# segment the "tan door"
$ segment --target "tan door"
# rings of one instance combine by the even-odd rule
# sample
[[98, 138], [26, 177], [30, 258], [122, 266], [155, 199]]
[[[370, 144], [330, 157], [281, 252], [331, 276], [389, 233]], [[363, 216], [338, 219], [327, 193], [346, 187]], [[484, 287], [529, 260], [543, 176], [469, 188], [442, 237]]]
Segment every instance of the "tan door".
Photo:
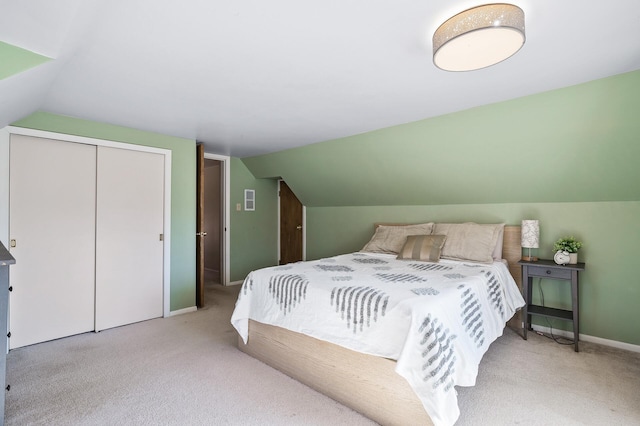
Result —
[[163, 316], [163, 273], [164, 191], [164, 156], [160, 154], [99, 146], [97, 158], [96, 213], [96, 278], [95, 327], [96, 331]]
[[284, 181], [280, 181], [280, 265], [303, 260], [303, 208], [302, 204]]
[[204, 209], [205, 205], [204, 200], [204, 145], [197, 143], [197, 157], [196, 161], [197, 169], [197, 202], [196, 225], [196, 304], [198, 308], [204, 307], [204, 283], [205, 277], [204, 273], [205, 263], [205, 254], [204, 239], [206, 235], [204, 231]]
[[10, 347], [14, 348], [94, 330], [95, 215], [96, 147], [87, 145], [12, 134], [10, 145], [10, 239], [15, 242], [10, 249], [13, 256], [20, 260], [11, 268], [10, 321]]

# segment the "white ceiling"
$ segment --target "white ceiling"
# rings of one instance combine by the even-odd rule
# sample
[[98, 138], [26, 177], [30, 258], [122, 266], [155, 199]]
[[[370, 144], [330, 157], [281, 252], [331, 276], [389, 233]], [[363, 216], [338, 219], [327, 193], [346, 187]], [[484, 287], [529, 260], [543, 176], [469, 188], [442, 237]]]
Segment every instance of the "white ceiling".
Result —
[[431, 36], [439, 24], [460, 11], [483, 3], [476, 0], [326, 0], [318, 1], [282, 0], [119, 0], [0, 0], [0, 40], [55, 59], [47, 63], [0, 81], [0, 112], [0, 126], [39, 110], [203, 141], [208, 152], [244, 157], [261, 154], [378, 129], [640, 69], [640, 0], [513, 0], [525, 11], [527, 43], [510, 59], [487, 69], [462, 73], [445, 72], [433, 66]]

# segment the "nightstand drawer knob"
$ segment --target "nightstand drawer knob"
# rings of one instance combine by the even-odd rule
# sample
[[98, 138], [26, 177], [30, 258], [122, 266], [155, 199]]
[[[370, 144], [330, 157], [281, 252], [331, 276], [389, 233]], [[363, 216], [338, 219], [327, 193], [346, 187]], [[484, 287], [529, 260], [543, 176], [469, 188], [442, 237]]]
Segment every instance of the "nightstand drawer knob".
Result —
[[552, 272], [551, 270], [547, 270], [546, 272], [549, 276]]

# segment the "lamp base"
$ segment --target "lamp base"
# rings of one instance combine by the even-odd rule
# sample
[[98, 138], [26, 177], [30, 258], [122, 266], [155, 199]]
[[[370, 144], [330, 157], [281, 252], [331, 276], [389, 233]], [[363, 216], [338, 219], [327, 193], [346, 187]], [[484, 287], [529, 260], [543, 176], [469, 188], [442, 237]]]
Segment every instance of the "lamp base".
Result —
[[523, 261], [537, 262], [539, 260], [538, 257], [532, 256], [524, 256], [520, 259]]

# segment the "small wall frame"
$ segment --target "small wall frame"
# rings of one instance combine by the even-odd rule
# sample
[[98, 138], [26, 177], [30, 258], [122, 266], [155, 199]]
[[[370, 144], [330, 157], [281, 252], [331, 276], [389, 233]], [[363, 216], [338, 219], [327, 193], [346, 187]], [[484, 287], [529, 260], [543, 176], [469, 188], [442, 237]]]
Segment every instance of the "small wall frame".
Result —
[[244, 192], [244, 210], [247, 211], [255, 211], [255, 190], [251, 189], [245, 189]]

